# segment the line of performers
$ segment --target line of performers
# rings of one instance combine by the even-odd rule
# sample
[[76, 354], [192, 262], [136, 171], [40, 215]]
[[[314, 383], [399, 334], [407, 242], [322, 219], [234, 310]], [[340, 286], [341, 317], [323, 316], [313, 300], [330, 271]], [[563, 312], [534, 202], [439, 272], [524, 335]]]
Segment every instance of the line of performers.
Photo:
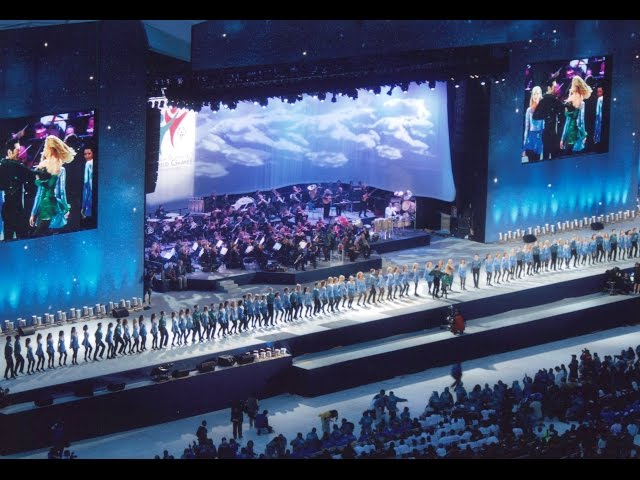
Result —
[[[477, 253], [468, 266], [464, 258], [455, 266], [452, 259], [426, 263], [423, 270], [418, 264], [388, 267], [386, 271], [371, 269], [368, 274], [360, 272], [347, 278], [343, 275], [316, 282], [311, 286], [297, 285], [293, 288], [285, 287], [282, 292], [275, 292], [270, 286], [265, 294], [244, 294], [241, 299], [228, 300], [199, 309], [199, 305], [165, 315], [164, 311], [151, 315], [149, 331], [142, 315], [132, 320], [131, 329], [127, 319], [118, 319], [109, 323], [104, 333], [102, 323], [98, 323], [92, 339], [87, 324], [83, 328], [83, 337], [81, 341], [74, 325], [68, 348], [63, 331], [58, 332], [57, 347], [51, 332], [47, 334], [45, 349], [42, 333], [37, 333], [35, 351], [30, 338], [25, 341], [28, 374], [44, 370], [45, 352], [48, 357], [47, 368], [55, 368], [55, 355], [58, 354], [58, 366], [66, 366], [67, 348], [72, 351], [71, 364], [77, 364], [80, 345], [84, 348], [84, 361], [103, 359], [114, 357], [147, 351], [147, 335], [151, 334], [151, 349], [167, 348], [171, 332], [171, 347], [207, 341], [265, 326], [323, 315], [336, 313], [356, 307], [366, 307], [412, 296], [419, 297], [418, 288], [421, 281], [426, 282], [427, 291], [434, 299], [445, 297], [451, 292], [455, 275], [459, 278], [461, 290], [466, 290], [466, 278], [471, 270], [475, 289], [480, 287], [480, 270], [484, 267], [488, 286], [538, 273], [573, 268], [583, 265], [638, 257], [638, 231], [635, 227], [628, 231], [594, 234], [591, 238], [574, 236], [570, 239], [539, 242], [488, 255], [482, 261]], [[5, 348], [5, 378], [16, 378], [16, 373], [24, 373], [25, 361], [20, 337], [7, 336]]]

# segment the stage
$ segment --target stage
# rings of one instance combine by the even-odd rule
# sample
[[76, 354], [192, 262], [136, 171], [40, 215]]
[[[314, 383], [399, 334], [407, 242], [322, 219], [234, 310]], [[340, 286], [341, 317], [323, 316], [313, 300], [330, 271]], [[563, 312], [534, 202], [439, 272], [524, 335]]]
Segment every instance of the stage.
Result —
[[[110, 360], [83, 362], [84, 348], [79, 349], [79, 366], [70, 366], [71, 350], [66, 366], [1, 382], [2, 387], [11, 389], [12, 408], [2, 410], [0, 418], [6, 423], [15, 412], [35, 411], [39, 422], [43, 414], [68, 416], [68, 423], [75, 423], [73, 410], [81, 408], [77, 402], [87, 401], [88, 390], [106, 403], [99, 408], [106, 410], [109, 396], [122, 395], [136, 387], [136, 401], [153, 404], [158, 393], [149, 382], [152, 367], [172, 363], [171, 370], [189, 371], [189, 378], [204, 375], [194, 372], [198, 364], [224, 354], [234, 355], [266, 347], [286, 348], [292, 356], [269, 374], [277, 388], [269, 393], [298, 392], [309, 396], [365, 382], [448, 363], [456, 356], [462, 359], [570, 336], [601, 328], [609, 328], [627, 321], [627, 304], [637, 308], [637, 297], [615, 297], [600, 309], [582, 308], [576, 298], [601, 292], [604, 271], [615, 266], [629, 269], [635, 264], [635, 258], [540, 274], [489, 287], [485, 286], [483, 271], [479, 289], [474, 289], [470, 274], [467, 280], [468, 290], [460, 292], [457, 277], [448, 299], [433, 299], [425, 294], [425, 283], [421, 281], [416, 297], [412, 286], [408, 297], [391, 302], [355, 308], [260, 328], [212, 341], [123, 356]], [[383, 267], [416, 263], [423, 267], [425, 260], [469, 258], [475, 253], [502, 251], [509, 245], [487, 245], [451, 237], [435, 239], [431, 246], [393, 252], [377, 258]], [[244, 293], [265, 293], [267, 284], [246, 284], [232, 292], [181, 291], [154, 295], [151, 311], [131, 313], [136, 316], [143, 312], [147, 323], [151, 313], [175, 311], [198, 304], [202, 306], [240, 297]], [[535, 322], [517, 317], [500, 329], [478, 328], [492, 316], [507, 314], [515, 309], [540, 309], [555, 302], [566, 305], [567, 309], [598, 313], [585, 321], [580, 313], [561, 315], [546, 315]], [[468, 321], [468, 331], [460, 338], [438, 329], [451, 304], [458, 304]], [[345, 355], [355, 362], [332, 362], [320, 369], [300, 367], [314, 357], [301, 357], [334, 349], [338, 346], [352, 350]], [[427, 341], [418, 340], [412, 347], [392, 348], [384, 355], [368, 355], [364, 342], [402, 342], [402, 335], [426, 335]], [[237, 392], [253, 388], [248, 376], [238, 390], [216, 389], [216, 408], [226, 408], [234, 398], [222, 392]], [[74, 323], [79, 331], [86, 322], [92, 335], [99, 320], [104, 328], [116, 319], [102, 318]], [[68, 340], [72, 323], [65, 323], [38, 329], [41, 333], [64, 331]], [[195, 415], [204, 405], [195, 402], [195, 407], [164, 414], [171, 416]], [[25, 432], [25, 437], [15, 441], [26, 449], [37, 447], [33, 438]], [[80, 429], [78, 439], [100, 434], [105, 425], [98, 425], [93, 433]], [[51, 398], [54, 405], [34, 408], [34, 400]], [[106, 388], [121, 383], [126, 386], [122, 392], [110, 392]], [[177, 378], [161, 388], [180, 387]], [[142, 417], [151, 424], [157, 417], [146, 414]], [[179, 388], [173, 393], [163, 391], [163, 395], [178, 395]], [[275, 290], [281, 290], [284, 284], [272, 285]], [[414, 364], [406, 359], [419, 358]], [[59, 404], [74, 407], [55, 408]]]
[[[47, 440], [15, 427], [19, 424], [46, 424], [60, 418], [73, 427], [70, 436], [77, 439], [113, 432], [228, 406], [238, 396], [257, 389], [263, 396], [289, 392], [312, 396], [392, 376], [450, 363], [455, 358], [462, 360], [499, 351], [505, 351], [624, 324], [638, 307], [639, 297], [625, 296], [610, 297], [601, 293], [602, 266], [557, 274], [559, 282], [551, 282], [553, 274], [540, 275], [536, 283], [527, 278], [492, 288], [453, 293], [447, 300], [426, 298], [421, 287], [418, 298], [413, 295], [399, 300], [275, 325], [212, 341], [84, 363], [82, 348], [79, 355], [80, 365], [62, 367], [1, 383], [4, 388], [10, 388], [13, 405], [2, 410], [1, 428], [13, 431], [11, 443], [3, 442], [2, 448], [5, 453], [43, 447]], [[219, 368], [209, 373], [196, 373], [197, 364], [225, 354], [235, 355], [265, 347], [286, 348], [291, 355], [270, 361], [239, 367]], [[451, 304], [458, 304], [467, 319], [468, 331], [460, 338], [438, 329]], [[123, 422], [113, 422], [106, 426], [102, 420], [90, 420], [98, 407], [102, 418], [119, 415], [133, 401], [151, 406]], [[158, 384], [151, 382], [151, 367], [171, 363], [170, 371], [187, 372], [187, 377]], [[208, 301], [198, 292], [181, 292], [191, 296], [179, 300], [182, 307], [194, 302], [204, 304]], [[170, 398], [166, 408], [152, 409], [158, 398]], [[205, 402], [197, 395], [207, 391], [214, 395]], [[53, 405], [36, 407], [34, 401], [49, 400]], [[108, 389], [120, 383], [125, 389], [113, 393]], [[56, 331], [70, 329], [69, 325], [51, 327]], [[88, 321], [92, 332], [97, 320]], [[318, 360], [327, 354], [334, 359]], [[114, 319], [102, 319], [104, 325]]]

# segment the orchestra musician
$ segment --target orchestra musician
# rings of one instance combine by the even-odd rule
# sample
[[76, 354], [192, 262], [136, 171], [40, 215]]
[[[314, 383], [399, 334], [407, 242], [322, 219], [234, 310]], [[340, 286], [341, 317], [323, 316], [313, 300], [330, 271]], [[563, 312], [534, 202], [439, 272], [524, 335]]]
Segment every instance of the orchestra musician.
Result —
[[290, 195], [290, 201], [294, 204], [301, 203], [301, 198], [300, 193], [301, 195], [302, 189], [301, 188], [295, 185], [294, 184], [292, 193]]
[[270, 203], [271, 199], [267, 199], [260, 191], [257, 191], [256, 194], [255, 200], [256, 206], [258, 210], [266, 210]]
[[330, 212], [332, 201], [332, 191], [329, 189], [325, 189], [322, 199], [323, 207], [323, 218], [325, 219], [329, 219], [330, 217]]
[[358, 217], [366, 217], [368, 206], [369, 199], [371, 194], [366, 184], [363, 184], [361, 192], [361, 196], [358, 210], [359, 212]]
[[391, 200], [388, 205], [385, 209], [385, 218], [392, 218], [396, 216], [397, 215], [397, 211], [395, 206]]
[[364, 258], [366, 259], [370, 258], [371, 250], [367, 237], [368, 231], [365, 229], [360, 235], [357, 242], [357, 250], [362, 253]]
[[312, 210], [315, 208], [319, 199], [318, 192], [318, 187], [315, 183], [307, 186], [307, 194], [308, 198], [306, 204], [307, 202], [307, 209]]
[[333, 197], [333, 201], [336, 211], [336, 215], [338, 216], [342, 215], [343, 202], [345, 198], [345, 194], [344, 193], [343, 188], [341, 185], [336, 188], [336, 193]]

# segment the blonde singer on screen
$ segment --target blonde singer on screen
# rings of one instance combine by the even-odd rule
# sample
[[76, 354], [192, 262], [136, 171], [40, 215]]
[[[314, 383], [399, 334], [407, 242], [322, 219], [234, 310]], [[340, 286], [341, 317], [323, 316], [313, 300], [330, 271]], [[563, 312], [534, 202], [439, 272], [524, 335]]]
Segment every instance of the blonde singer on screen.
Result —
[[544, 120], [534, 120], [533, 115], [542, 97], [542, 91], [540, 86], [535, 86], [531, 91], [530, 103], [525, 115], [525, 125], [523, 146], [522, 159], [522, 163], [540, 161], [543, 149], [542, 136], [542, 132], [544, 128]]
[[59, 138], [55, 136], [48, 136], [45, 141], [42, 158], [35, 170], [38, 178], [35, 182], [38, 188], [29, 223], [32, 227], [36, 226], [36, 236], [45, 234], [51, 229], [59, 229], [65, 227], [70, 211], [66, 196], [66, 172], [63, 164], [70, 163], [74, 159], [76, 152]]

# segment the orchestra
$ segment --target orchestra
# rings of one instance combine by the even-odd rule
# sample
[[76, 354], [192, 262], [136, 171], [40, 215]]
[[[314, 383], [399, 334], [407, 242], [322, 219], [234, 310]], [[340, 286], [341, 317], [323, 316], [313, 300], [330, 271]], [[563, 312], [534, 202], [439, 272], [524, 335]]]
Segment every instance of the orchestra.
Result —
[[[360, 218], [351, 222], [342, 214], [343, 210], [361, 203], [368, 205], [378, 191], [361, 184], [357, 187], [338, 183], [322, 187], [317, 184], [309, 184], [305, 189], [295, 184], [287, 195], [274, 188], [269, 192], [256, 191], [253, 195], [217, 196], [215, 192], [204, 200], [205, 212], [179, 214], [166, 211], [163, 206], [158, 207], [154, 215], [146, 219], [146, 230], [145, 246], [153, 268], [160, 270], [164, 265], [182, 260], [188, 272], [194, 272], [196, 264], [205, 272], [215, 272], [220, 268], [241, 269], [254, 264], [264, 270], [275, 265], [304, 270], [308, 264], [316, 268], [318, 259], [329, 261], [333, 250], [354, 263], [359, 257], [370, 258], [372, 234], [370, 225], [364, 225]], [[390, 236], [381, 229], [387, 228], [387, 224], [374, 220], [373, 241]], [[402, 201], [412, 203], [409, 191], [402, 193], [393, 206], [394, 212], [402, 207]], [[323, 208], [323, 218], [313, 217], [314, 208]], [[329, 216], [335, 207], [336, 217]]]

